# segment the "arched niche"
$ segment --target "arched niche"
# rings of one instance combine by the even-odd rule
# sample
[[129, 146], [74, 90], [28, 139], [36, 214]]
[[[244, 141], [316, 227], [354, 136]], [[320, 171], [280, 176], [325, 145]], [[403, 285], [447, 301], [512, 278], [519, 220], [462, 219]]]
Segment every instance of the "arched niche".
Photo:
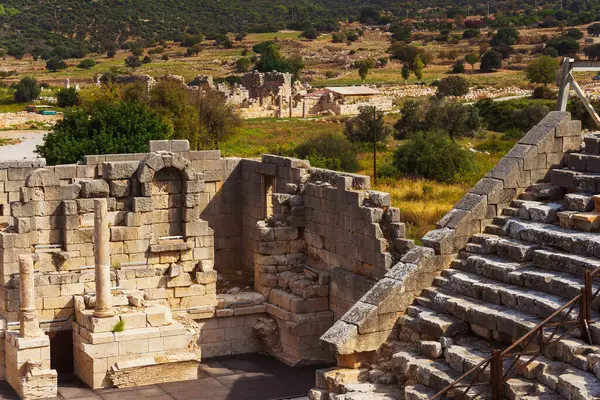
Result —
[[144, 197], [150, 197], [152, 201], [152, 207], [153, 243], [157, 243], [161, 240], [184, 240], [192, 236], [187, 224], [198, 220], [200, 216], [200, 204], [199, 197], [204, 188], [203, 175], [194, 172], [188, 160], [174, 153], [163, 151], [148, 154], [147, 158], [141, 162], [136, 175], [141, 185], [141, 192]]

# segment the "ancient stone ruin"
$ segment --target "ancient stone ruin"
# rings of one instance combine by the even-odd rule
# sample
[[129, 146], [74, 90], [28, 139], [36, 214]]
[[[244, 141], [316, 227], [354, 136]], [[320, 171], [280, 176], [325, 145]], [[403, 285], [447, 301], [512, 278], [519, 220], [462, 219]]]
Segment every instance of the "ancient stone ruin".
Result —
[[573, 121], [567, 112], [551, 112], [514, 147], [422, 240], [423, 244], [411, 249], [321, 337], [335, 352], [338, 367], [317, 371], [316, 387], [308, 396], [313, 400], [489, 398], [528, 399], [600, 399], [600, 332], [596, 276], [600, 270], [600, 195], [600, 133], [582, 135], [580, 121]]
[[[263, 73], [255, 71], [244, 74], [241, 84], [215, 83], [213, 77], [208, 75], [197, 75], [188, 86], [183, 77], [175, 75], [167, 75], [156, 79], [148, 75], [139, 74], [125, 75], [119, 75], [113, 78], [115, 84], [140, 84], [144, 86], [147, 97], [152, 87], [156, 84], [157, 80], [168, 79], [180, 82], [182, 86], [189, 90], [191, 96], [196, 96], [211, 91], [217, 93], [225, 99], [227, 103], [235, 106], [242, 118], [304, 118], [322, 115], [357, 115], [362, 106], [373, 106], [382, 111], [388, 111], [393, 109], [393, 102], [392, 97], [372, 88], [361, 86], [355, 87], [329, 88], [314, 90], [309, 85], [294, 81], [290, 73], [272, 72]], [[95, 77], [96, 85], [100, 86], [104, 78], [100, 74]]]
[[552, 112], [526, 135], [417, 245], [407, 238], [398, 208], [391, 207], [390, 194], [371, 190], [368, 177], [311, 167], [307, 161], [270, 155], [257, 159], [221, 158], [218, 151], [190, 151], [187, 141], [150, 141], [148, 153], [88, 156], [78, 165], [45, 166], [43, 160], [0, 163], [1, 267], [0, 374], [22, 397], [32, 400], [56, 395], [58, 375], [72, 371], [91, 388], [124, 387], [202, 378], [199, 362], [209, 357], [264, 351], [293, 367], [334, 362], [338, 366], [319, 370], [311, 400], [336, 400], [458, 398], [465, 389], [469, 398], [502, 396], [514, 399], [600, 399], [600, 329], [596, 275], [600, 275], [600, 134], [582, 134], [581, 123], [563, 112]]
[[220, 157], [219, 151], [189, 151], [188, 141], [150, 141], [148, 153], [87, 156], [81, 164], [45, 166], [43, 160], [0, 163], [1, 196], [0, 269], [0, 328], [6, 344], [0, 348], [0, 375], [24, 398], [43, 398], [55, 394], [58, 374], [73, 372], [91, 388], [132, 386], [198, 378], [200, 358], [264, 351], [292, 366], [333, 362], [335, 356], [319, 339], [396, 263], [415, 245], [405, 238], [405, 227], [388, 194], [370, 190], [369, 177], [313, 168], [304, 160], [265, 155], [260, 160]]

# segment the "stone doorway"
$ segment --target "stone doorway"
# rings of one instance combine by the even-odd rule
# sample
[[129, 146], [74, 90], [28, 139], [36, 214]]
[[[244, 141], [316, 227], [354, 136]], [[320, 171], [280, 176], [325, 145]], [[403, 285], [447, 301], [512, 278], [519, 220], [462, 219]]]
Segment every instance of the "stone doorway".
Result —
[[56, 370], [59, 375], [70, 374], [74, 373], [73, 348], [73, 336], [72, 331], [68, 330], [61, 331], [51, 332], [47, 333], [50, 339], [51, 370], [52, 369]]

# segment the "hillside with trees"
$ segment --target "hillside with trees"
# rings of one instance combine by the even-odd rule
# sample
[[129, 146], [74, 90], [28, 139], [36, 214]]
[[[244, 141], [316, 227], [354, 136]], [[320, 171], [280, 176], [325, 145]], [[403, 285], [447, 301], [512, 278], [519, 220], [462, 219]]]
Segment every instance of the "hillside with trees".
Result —
[[[229, 1], [207, 0], [200, 2], [188, 0], [132, 0], [66, 1], [3, 0], [0, 4], [0, 52], [19, 58], [27, 53], [47, 59], [81, 58], [91, 52], [113, 52], [117, 49], [132, 46], [148, 47], [164, 40], [184, 41], [190, 37], [218, 40], [220, 35], [230, 32], [242, 37], [247, 32], [274, 32], [281, 29], [294, 29], [303, 31], [312, 38], [317, 32], [331, 32], [339, 30], [339, 21], [359, 21], [366, 24], [391, 24], [396, 38], [402, 40], [405, 32], [397, 22], [407, 17], [422, 19], [419, 29], [439, 29], [439, 21], [445, 18], [463, 17], [469, 15], [487, 15], [487, 6], [485, 2], [467, 5], [460, 2], [444, 0], [407, 1], [387, 0], [375, 0], [368, 2], [357, 0], [233, 0]], [[494, 2], [492, 9], [495, 18], [488, 25], [500, 27], [511, 24], [519, 26], [544, 26], [573, 25], [592, 22], [600, 16], [600, 0], [591, 0], [587, 2], [566, 2], [564, 9], [547, 8], [537, 12], [530, 4], [517, 4], [507, 1]], [[537, 4], [540, 8], [549, 2], [540, 0]]]

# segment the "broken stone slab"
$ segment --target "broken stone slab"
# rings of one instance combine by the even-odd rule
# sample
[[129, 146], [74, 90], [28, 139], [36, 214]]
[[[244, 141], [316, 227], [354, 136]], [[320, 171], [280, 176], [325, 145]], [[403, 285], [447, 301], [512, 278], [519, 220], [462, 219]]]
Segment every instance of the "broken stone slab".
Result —
[[109, 196], [110, 190], [109, 186], [107, 182], [103, 180], [98, 179], [96, 180], [82, 180], [78, 182], [82, 185], [81, 186], [80, 196], [84, 198], [105, 198]]
[[42, 168], [34, 171], [27, 176], [25, 183], [25, 187], [38, 187], [55, 186], [59, 186], [60, 182], [58, 178], [54, 172], [48, 169]]

